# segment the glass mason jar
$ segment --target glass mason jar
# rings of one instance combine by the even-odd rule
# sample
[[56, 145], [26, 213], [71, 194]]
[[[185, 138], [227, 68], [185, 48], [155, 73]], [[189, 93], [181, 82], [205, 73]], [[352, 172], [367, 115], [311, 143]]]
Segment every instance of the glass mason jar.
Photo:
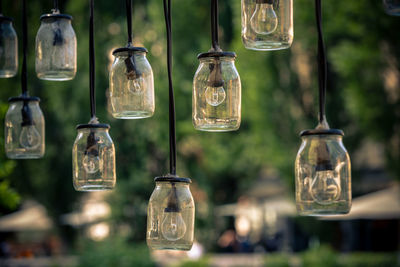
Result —
[[154, 114], [155, 107], [154, 92], [154, 81], [152, 69], [146, 57], [147, 49], [140, 47], [126, 47], [122, 48], [119, 48], [113, 51], [115, 59], [110, 71], [110, 75], [109, 79], [110, 85], [109, 90], [109, 97], [112, 116], [118, 119], [138, 119], [150, 117]]
[[242, 6], [242, 41], [247, 49], [268, 51], [269, 50], [277, 50], [289, 48], [293, 41], [293, 0], [241, 0]]
[[157, 177], [155, 180], [156, 186], [152, 194], [148, 205], [147, 224], [147, 243], [150, 248], [158, 250], [170, 249], [175, 250], [190, 250], [192, 246], [194, 238], [194, 227], [195, 207], [193, 198], [189, 188], [191, 180], [187, 178], [167, 177]]
[[400, 0], [383, 0], [383, 2], [384, 8], [386, 13], [393, 16], [400, 16]]
[[7, 78], [15, 76], [17, 72], [18, 64], [18, 40], [16, 32], [13, 27], [12, 22], [12, 18], [7, 17], [0, 15], [0, 78]]
[[198, 130], [207, 131], [233, 131], [239, 128], [241, 120], [241, 83], [239, 75], [234, 64], [236, 55], [232, 52], [207, 52], [199, 55], [200, 64], [194, 77], [193, 88], [192, 110], [193, 122], [194, 127]]
[[43, 114], [39, 106], [40, 99], [37, 97], [20, 96], [18, 97], [13, 97], [8, 100], [10, 105], [5, 118], [5, 149], [7, 157], [11, 159], [34, 159], [43, 157], [45, 150], [45, 123]]
[[106, 124], [83, 124], [77, 126], [78, 134], [74, 143], [72, 152], [73, 174], [73, 182], [74, 188], [78, 191], [93, 191], [110, 190], [114, 188], [116, 183], [115, 158], [115, 150], [113, 142], [108, 132], [110, 127]]
[[349, 156], [342, 142], [343, 132], [340, 130], [330, 129], [328, 130], [306, 130], [301, 133], [302, 139], [302, 143], [297, 155], [295, 166], [296, 204], [298, 212], [302, 215], [324, 215], [345, 214], [349, 212], [351, 207], [351, 166]]
[[41, 16], [41, 25], [36, 37], [36, 71], [38, 78], [45, 80], [60, 81], [70, 80], [74, 78], [77, 70], [77, 54], [76, 56], [77, 45], [76, 36], [71, 24], [72, 17], [68, 15], [54, 13], [52, 14], [45, 14]]

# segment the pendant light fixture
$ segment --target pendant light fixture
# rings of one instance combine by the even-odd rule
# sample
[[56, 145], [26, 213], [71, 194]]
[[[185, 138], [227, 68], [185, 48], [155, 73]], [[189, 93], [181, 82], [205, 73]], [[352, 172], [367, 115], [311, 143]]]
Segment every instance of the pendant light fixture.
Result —
[[132, 0], [126, 0], [127, 21], [128, 35], [128, 43], [126, 47], [115, 49], [113, 52], [115, 59], [110, 71], [109, 83], [110, 83], [109, 93], [110, 109], [112, 116], [118, 119], [138, 119], [150, 117], [154, 114], [155, 105], [154, 94], [154, 81], [152, 69], [146, 57], [147, 49], [143, 47], [137, 47], [133, 46], [132, 37]]
[[147, 232], [146, 237], [148, 246], [153, 249], [160, 250], [168, 249], [175, 250], [190, 250], [192, 246], [194, 237], [194, 215], [195, 210], [194, 201], [190, 191], [189, 186], [191, 179], [187, 178], [181, 178], [176, 175], [176, 143], [175, 120], [175, 110], [174, 95], [172, 79], [172, 61], [171, 0], [163, 0], [164, 8], [164, 13], [167, 31], [167, 51], [169, 90], [169, 127], [170, 159], [170, 174], [155, 178], [156, 186], [151, 196], [148, 207], [147, 222]]
[[108, 132], [111, 127], [107, 124], [100, 124], [96, 116], [95, 85], [95, 63], [94, 40], [94, 0], [90, 0], [90, 23], [89, 46], [90, 74], [90, 104], [91, 118], [88, 124], [82, 124], [77, 126], [78, 134], [74, 143], [72, 152], [73, 170], [73, 182], [74, 188], [78, 191], [93, 191], [110, 190], [114, 188], [116, 182], [115, 159], [115, 150], [113, 142]]
[[242, 41], [247, 49], [267, 51], [270, 50], [277, 50], [289, 48], [291, 46], [293, 39], [293, 0], [241, 0], [242, 18]]
[[45, 124], [43, 114], [39, 106], [40, 99], [37, 97], [30, 97], [27, 88], [27, 37], [28, 39], [26, 4], [26, 0], [23, 0], [22, 13], [23, 41], [23, 59], [21, 79], [22, 94], [17, 97], [11, 97], [9, 100], [10, 105], [5, 118], [5, 149], [7, 157], [13, 159], [33, 159], [43, 157], [45, 150]]
[[211, 0], [211, 21], [212, 47], [208, 52], [199, 54], [198, 57], [200, 64], [194, 77], [193, 86], [192, 113], [194, 126], [197, 130], [218, 132], [219, 131], [232, 131], [236, 130], [240, 127], [241, 117], [241, 83], [240, 78], [235, 66], [236, 53], [232, 52], [224, 52], [220, 47], [218, 41], [218, 0]]
[[54, 7], [51, 13], [40, 16], [41, 24], [36, 37], [36, 71], [38, 78], [45, 80], [58, 81], [72, 80], [75, 76], [77, 68], [77, 45], [76, 36], [71, 24], [72, 16], [65, 14], [61, 14], [58, 5], [58, 0], [54, 0]]
[[297, 155], [295, 164], [296, 204], [298, 212], [302, 215], [325, 215], [344, 214], [349, 212], [351, 207], [351, 166], [349, 156], [342, 142], [343, 131], [336, 129], [330, 129], [325, 116], [325, 106], [327, 75], [327, 65], [321, 25], [321, 0], [315, 0], [318, 35], [319, 100], [319, 123], [316, 129], [302, 131], [300, 135], [302, 139], [302, 143]]
[[2, 0], [0, 0], [0, 78], [8, 78], [13, 77], [16, 75], [18, 67], [18, 40], [16, 32], [13, 27], [12, 23], [13, 19], [9, 17], [3, 16], [2, 4]]
[[400, 16], [400, 0], [383, 0], [383, 2], [384, 8], [386, 13], [393, 16]]

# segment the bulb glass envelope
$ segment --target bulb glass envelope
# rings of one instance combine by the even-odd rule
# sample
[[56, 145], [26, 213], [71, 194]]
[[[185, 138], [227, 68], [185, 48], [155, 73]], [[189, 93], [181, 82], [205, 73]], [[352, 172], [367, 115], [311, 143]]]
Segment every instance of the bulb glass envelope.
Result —
[[334, 129], [315, 129], [301, 132], [302, 143], [297, 155], [295, 166], [296, 204], [298, 212], [302, 215], [328, 215], [345, 214], [349, 212], [351, 207], [351, 166], [349, 156], [342, 142], [343, 131]]
[[9, 107], [5, 119], [5, 150], [8, 158], [17, 159], [34, 159], [43, 157], [45, 150], [45, 124], [44, 117], [39, 105], [40, 100], [38, 97], [21, 96], [17, 97], [13, 97], [9, 99]]
[[17, 72], [18, 66], [18, 40], [16, 32], [12, 24], [12, 18], [7, 17], [0, 15], [0, 78], [7, 78], [15, 76]]
[[242, 41], [247, 49], [268, 51], [269, 50], [277, 50], [289, 48], [293, 41], [293, 0], [241, 0], [242, 26]]
[[110, 190], [114, 188], [116, 183], [115, 156], [115, 150], [113, 142], [108, 132], [110, 127], [106, 124], [97, 124], [85, 124], [77, 126], [78, 134], [75, 141], [72, 152], [73, 174], [73, 182], [74, 188], [78, 191], [95, 191]]
[[232, 131], [236, 130], [240, 127], [241, 117], [241, 84], [240, 77], [235, 66], [235, 60], [236, 54], [232, 52], [207, 52], [199, 55], [200, 64], [195, 74], [193, 84], [192, 107], [192, 119], [194, 127], [198, 130], [218, 132], [219, 131]]
[[150, 117], [154, 114], [155, 107], [154, 90], [154, 81], [152, 69], [146, 57], [147, 50], [142, 47], [125, 47], [114, 50], [113, 54], [115, 58], [110, 71], [109, 84], [110, 82], [109, 95], [110, 111], [113, 117], [120, 119], [138, 119]]
[[51, 14], [45, 14], [40, 17], [41, 24], [36, 37], [36, 71], [38, 78], [45, 80], [60, 81], [70, 80], [74, 78], [77, 70], [77, 42], [75, 33], [71, 23], [72, 17], [65, 14], [53, 13]]
[[192, 246], [194, 237], [194, 225], [195, 207], [193, 198], [189, 186], [191, 180], [187, 178], [181, 178], [173, 176], [167, 176], [165, 177], [159, 177], [155, 178], [156, 186], [151, 196], [148, 207], [147, 222], [147, 232], [146, 237], [148, 246], [153, 249], [160, 250], [190, 250]]

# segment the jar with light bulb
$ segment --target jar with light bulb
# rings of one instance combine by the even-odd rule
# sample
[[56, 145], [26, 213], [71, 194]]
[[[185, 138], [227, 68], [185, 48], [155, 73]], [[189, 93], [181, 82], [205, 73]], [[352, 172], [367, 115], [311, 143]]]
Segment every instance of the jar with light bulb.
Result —
[[297, 211], [301, 215], [314, 216], [347, 214], [351, 208], [351, 166], [349, 156], [342, 142], [343, 131], [338, 129], [331, 129], [326, 119], [325, 110], [327, 78], [327, 64], [326, 53], [323, 39], [322, 22], [322, 4], [321, 0], [315, 0], [316, 18], [318, 33], [318, 48], [319, 100], [319, 120], [316, 129], [302, 131], [300, 135], [302, 139], [302, 143], [298, 152], [295, 163], [295, 181], [296, 191], [295, 195]]
[[174, 176], [155, 177], [156, 186], [151, 196], [148, 206], [147, 229], [147, 243], [150, 248], [160, 250], [168, 249], [177, 250], [190, 250], [192, 246], [194, 237], [194, 211], [195, 213], [194, 201], [190, 191], [189, 185], [192, 181], [188, 178], [182, 178]]
[[81, 124], [76, 127], [78, 134], [74, 143], [72, 151], [73, 179], [73, 185], [76, 191], [100, 191], [111, 190], [115, 187], [116, 181], [115, 152], [115, 147], [109, 133], [110, 125], [99, 123], [96, 113], [95, 60], [94, 29], [94, 0], [90, 0], [89, 35], [89, 84], [90, 106], [90, 114], [91, 118], [88, 124]]
[[74, 143], [72, 152], [73, 164], [73, 182], [74, 188], [78, 191], [89, 191], [110, 190], [114, 188], [116, 182], [115, 159], [115, 150], [113, 142], [109, 134], [109, 125], [97, 123], [90, 123], [77, 126], [78, 134]]
[[72, 17], [66, 14], [61, 14], [56, 6], [51, 13], [40, 16], [41, 24], [36, 37], [36, 71], [38, 78], [45, 80], [56, 81], [61, 81], [72, 80], [75, 76], [77, 69], [77, 42], [75, 33], [71, 23]]
[[18, 40], [16, 32], [12, 24], [12, 18], [4, 16], [0, 13], [0, 78], [8, 78], [13, 77], [17, 74], [18, 64]]
[[115, 59], [110, 71], [109, 81], [110, 85], [108, 94], [110, 106], [110, 111], [113, 117], [119, 119], [140, 119], [150, 117], [154, 114], [155, 107], [154, 92], [154, 81], [152, 69], [146, 57], [147, 49], [143, 47], [136, 47], [133, 45], [132, 28], [132, 0], [126, 0], [127, 34], [128, 39], [126, 47], [117, 48], [113, 52]]
[[147, 50], [142, 47], [125, 47], [114, 50], [113, 54], [115, 59], [110, 71], [110, 77], [109, 98], [111, 110], [110, 111], [113, 117], [120, 119], [138, 119], [150, 117], [154, 114], [155, 107], [154, 90], [154, 81], [152, 69], [146, 57]]
[[247, 49], [264, 51], [285, 49], [290, 47], [293, 41], [293, 0], [241, 0], [242, 20], [242, 41]]
[[349, 156], [342, 142], [343, 131], [335, 129], [314, 129], [301, 132], [302, 143], [296, 159], [295, 167], [296, 181], [296, 204], [298, 212], [302, 215], [319, 215], [342, 214], [348, 213], [351, 207], [351, 166]]
[[13, 97], [8, 100], [10, 105], [5, 118], [5, 151], [8, 158], [15, 159], [34, 159], [43, 157], [45, 150], [45, 123], [43, 114], [39, 106], [40, 99], [36, 97], [30, 97], [26, 95], [22, 95], [18, 97]]
[[393, 16], [400, 16], [400, 0], [383, 0], [383, 2], [384, 8], [386, 13]]
[[241, 83], [240, 78], [235, 66], [235, 53], [231, 52], [221, 52], [213, 51], [211, 52], [203, 53], [198, 56], [200, 64], [194, 77], [192, 106], [193, 124], [197, 130], [210, 131], [232, 131], [236, 130], [240, 127], [241, 117]]

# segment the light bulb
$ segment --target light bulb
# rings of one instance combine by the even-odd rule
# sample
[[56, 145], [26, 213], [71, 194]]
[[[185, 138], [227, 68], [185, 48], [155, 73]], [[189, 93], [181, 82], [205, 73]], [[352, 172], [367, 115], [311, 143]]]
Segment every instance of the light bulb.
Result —
[[217, 106], [219, 105], [225, 100], [226, 94], [224, 89], [223, 86], [214, 87], [212, 86], [207, 86], [206, 88], [205, 95], [207, 103], [212, 106]]
[[339, 199], [341, 193], [340, 180], [339, 174], [333, 170], [321, 170], [316, 172], [315, 176], [311, 184], [310, 189], [312, 198], [318, 203], [322, 205], [332, 204], [335, 201]]
[[250, 24], [252, 28], [257, 34], [261, 34], [265, 35], [273, 33], [276, 29], [278, 24], [278, 19], [276, 14], [273, 8], [272, 1], [267, 1], [263, 0], [265, 1], [257, 1], [256, 7], [254, 12], [251, 18], [250, 19]]
[[224, 82], [222, 72], [222, 68], [220, 60], [216, 60], [215, 64], [211, 64], [211, 72], [208, 78], [205, 94], [206, 101], [209, 105], [213, 106], [217, 106], [221, 104], [225, 99], [226, 97], [226, 93], [224, 87]]
[[144, 79], [140, 76], [133, 79], [128, 78], [128, 89], [131, 93], [136, 94], [141, 94], [144, 90]]
[[180, 239], [185, 235], [186, 231], [186, 225], [184, 221], [180, 212], [170, 212], [165, 211], [164, 213], [163, 220], [161, 228], [163, 236], [168, 240], [171, 241], [175, 241]]
[[83, 158], [83, 159], [82, 163], [84, 168], [87, 173], [92, 174], [98, 172], [101, 167], [101, 160], [99, 156], [95, 154], [89, 153], [87, 153]]
[[27, 126], [22, 126], [22, 130], [19, 139], [21, 146], [27, 149], [35, 149], [40, 145], [41, 141], [41, 137], [38, 131], [34, 125], [25, 125]]

